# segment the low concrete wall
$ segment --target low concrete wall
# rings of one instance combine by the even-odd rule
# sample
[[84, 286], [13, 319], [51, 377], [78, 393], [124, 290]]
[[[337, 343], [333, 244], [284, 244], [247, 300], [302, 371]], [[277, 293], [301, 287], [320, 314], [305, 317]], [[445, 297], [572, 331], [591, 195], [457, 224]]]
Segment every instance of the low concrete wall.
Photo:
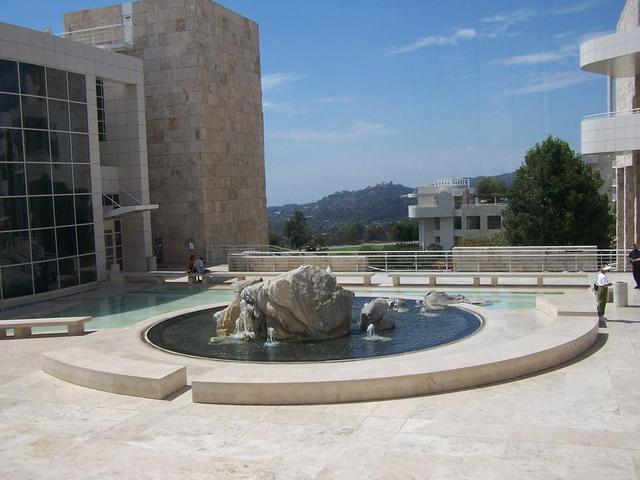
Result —
[[541, 246], [539, 247], [454, 247], [453, 252], [454, 271], [462, 272], [595, 272], [597, 268], [597, 246]]
[[323, 269], [330, 265], [331, 270], [337, 272], [364, 272], [368, 270], [368, 259], [363, 256], [354, 256], [304, 255], [299, 256], [293, 255], [270, 255], [260, 256], [237, 254], [231, 254], [229, 257], [229, 271], [242, 272], [256, 271], [257, 272], [282, 272], [289, 271], [303, 265], [313, 265]]

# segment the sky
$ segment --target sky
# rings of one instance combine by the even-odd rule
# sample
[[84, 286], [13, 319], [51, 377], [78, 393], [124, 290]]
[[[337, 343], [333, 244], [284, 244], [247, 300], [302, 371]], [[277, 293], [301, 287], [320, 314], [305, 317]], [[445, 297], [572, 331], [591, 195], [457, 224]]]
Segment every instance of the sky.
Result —
[[[550, 134], [567, 140], [575, 151], [580, 151], [580, 118], [607, 110], [607, 78], [579, 70], [579, 44], [587, 39], [614, 31], [625, 0], [217, 0], [221, 4], [259, 23], [263, 95], [267, 204], [306, 203], [341, 190], [353, 190], [389, 181], [412, 187], [430, 184], [436, 179], [496, 175], [517, 169], [527, 150]], [[114, 4], [107, 0], [2, 0], [1, 21], [41, 30], [47, 27], [61, 33], [63, 12]]]

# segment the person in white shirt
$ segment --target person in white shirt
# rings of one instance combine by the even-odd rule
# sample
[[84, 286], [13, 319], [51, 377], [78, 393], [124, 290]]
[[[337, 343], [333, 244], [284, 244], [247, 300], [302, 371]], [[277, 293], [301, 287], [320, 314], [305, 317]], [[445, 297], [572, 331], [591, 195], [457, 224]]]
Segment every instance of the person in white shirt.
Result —
[[609, 265], [603, 265], [600, 269], [593, 287], [596, 288], [597, 306], [598, 315], [600, 320], [603, 320], [604, 318], [605, 309], [608, 295], [608, 287], [612, 285], [608, 278], [606, 274], [612, 269]]

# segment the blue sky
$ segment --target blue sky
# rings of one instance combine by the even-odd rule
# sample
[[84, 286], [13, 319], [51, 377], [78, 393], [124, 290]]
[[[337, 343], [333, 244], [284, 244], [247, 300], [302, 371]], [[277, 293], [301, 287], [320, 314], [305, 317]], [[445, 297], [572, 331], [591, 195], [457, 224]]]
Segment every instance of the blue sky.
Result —
[[[221, 4], [260, 23], [268, 206], [312, 201], [339, 190], [353, 190], [388, 180], [410, 186], [426, 185], [439, 178], [500, 174], [518, 168], [527, 149], [550, 134], [566, 139], [577, 152], [580, 148], [580, 118], [607, 110], [605, 77], [579, 71], [579, 44], [586, 38], [614, 31], [624, 0], [571, 0], [541, 1], [455, 0], [444, 2], [432, 0], [218, 0]], [[0, 20], [37, 29], [48, 27], [61, 32], [63, 12], [111, 4], [105, 0], [4, 1]]]

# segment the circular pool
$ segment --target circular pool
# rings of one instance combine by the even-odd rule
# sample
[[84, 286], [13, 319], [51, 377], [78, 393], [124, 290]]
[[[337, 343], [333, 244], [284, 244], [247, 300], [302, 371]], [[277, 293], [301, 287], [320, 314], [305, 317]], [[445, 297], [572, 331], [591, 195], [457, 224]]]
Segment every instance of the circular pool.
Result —
[[482, 325], [480, 317], [462, 308], [450, 307], [437, 311], [425, 312], [416, 300], [406, 300], [397, 308], [389, 309], [385, 316], [395, 319], [396, 329], [375, 333], [361, 332], [358, 327], [359, 316], [364, 304], [373, 298], [355, 297], [353, 304], [350, 336], [317, 342], [268, 342], [263, 339], [256, 339], [249, 341], [231, 337], [215, 337], [216, 329], [212, 316], [218, 309], [211, 309], [175, 317], [155, 325], [147, 330], [146, 337], [149, 342], [165, 350], [192, 356], [228, 360], [267, 362], [295, 362], [345, 360], [384, 356], [416, 351], [454, 342], [475, 333]]

